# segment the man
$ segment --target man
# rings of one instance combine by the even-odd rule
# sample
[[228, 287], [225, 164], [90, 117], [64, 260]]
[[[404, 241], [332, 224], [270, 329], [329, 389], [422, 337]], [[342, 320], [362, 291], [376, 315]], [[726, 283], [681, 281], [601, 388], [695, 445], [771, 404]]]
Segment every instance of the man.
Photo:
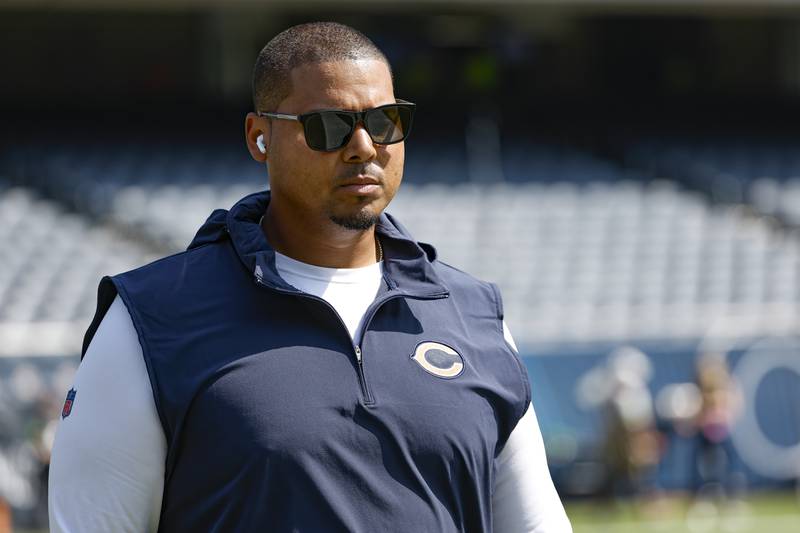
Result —
[[352, 29], [332, 22], [293, 27], [276, 36], [260, 53], [254, 72], [254, 112], [244, 121], [247, 147], [255, 160], [268, 165], [271, 191], [247, 196], [228, 211], [216, 210], [200, 230], [187, 251], [101, 282], [97, 314], [85, 337], [84, 352], [56, 439], [51, 468], [51, 527], [53, 531], [491, 531], [569, 532], [570, 526], [550, 479], [525, 371], [504, 331], [499, 295], [493, 285], [480, 282], [438, 261], [433, 247], [415, 242], [395, 219], [383, 212], [401, 183], [405, 138], [410, 130], [415, 106], [395, 99], [388, 61], [369, 39]]

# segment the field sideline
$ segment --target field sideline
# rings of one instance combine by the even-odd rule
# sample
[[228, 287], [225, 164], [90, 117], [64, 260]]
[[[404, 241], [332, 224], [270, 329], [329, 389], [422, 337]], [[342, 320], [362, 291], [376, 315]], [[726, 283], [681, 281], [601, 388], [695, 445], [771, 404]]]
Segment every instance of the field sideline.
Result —
[[[691, 508], [687, 498], [677, 496], [665, 497], [656, 505], [638, 506], [630, 503], [616, 504], [607, 504], [600, 501], [566, 502], [566, 509], [576, 533], [793, 533], [800, 532], [800, 496], [790, 492], [751, 495], [746, 501], [735, 504], [720, 512], [704, 506]], [[47, 533], [47, 530], [14, 530], [18, 533]]]
[[654, 504], [636, 505], [630, 503], [610, 504], [599, 502], [566, 502], [567, 512], [572, 522], [575, 533], [640, 533], [644, 532], [675, 533], [790, 533], [800, 532], [800, 500], [793, 491], [769, 494], [754, 494], [744, 501], [717, 507], [711, 504], [690, 505], [689, 499], [684, 497], [667, 497]]

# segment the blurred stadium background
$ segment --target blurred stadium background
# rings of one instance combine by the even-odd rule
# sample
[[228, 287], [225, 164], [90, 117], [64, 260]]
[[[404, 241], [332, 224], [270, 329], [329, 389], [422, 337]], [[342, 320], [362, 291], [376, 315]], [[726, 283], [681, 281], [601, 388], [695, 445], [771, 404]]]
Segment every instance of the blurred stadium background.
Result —
[[408, 145], [404, 188], [390, 208], [422, 240], [436, 244], [443, 260], [502, 286], [507, 319], [528, 368], [552, 474], [577, 531], [800, 531], [800, 328], [800, 3], [789, 0], [664, 0], [346, 1], [84, 0], [2, 1], [0, 12], [0, 531], [46, 529], [46, 468], [54, 427], [79, 358], [82, 336], [93, 314], [98, 280], [185, 247], [208, 213], [268, 184], [264, 169], [250, 159], [243, 144], [243, 116], [250, 108], [250, 73], [256, 53], [274, 34], [293, 23], [335, 19], [364, 31], [386, 52], [394, 68], [398, 96], [418, 103], [418, 116]]

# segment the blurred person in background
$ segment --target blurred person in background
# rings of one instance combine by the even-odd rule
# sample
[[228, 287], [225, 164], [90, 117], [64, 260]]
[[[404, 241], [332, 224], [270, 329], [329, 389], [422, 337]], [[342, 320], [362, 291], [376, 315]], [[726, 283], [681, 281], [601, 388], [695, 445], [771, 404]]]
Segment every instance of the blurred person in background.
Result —
[[609, 498], [621, 498], [633, 496], [649, 498], [657, 495], [656, 475], [663, 448], [663, 438], [657, 428], [653, 398], [647, 384], [652, 374], [652, 366], [646, 355], [639, 349], [629, 346], [622, 346], [611, 353], [604, 364], [593, 369], [582, 378], [577, 389], [579, 404], [585, 408], [598, 409], [603, 413], [604, 435], [601, 446], [606, 475], [601, 494]]
[[735, 474], [732, 461], [734, 456], [731, 440], [731, 431], [741, 407], [741, 397], [730, 374], [725, 356], [717, 353], [704, 353], [697, 358], [696, 382], [700, 400], [697, 413], [693, 419], [695, 432], [694, 487], [695, 493], [703, 497], [723, 498], [738, 490], [741, 483]]
[[[57, 392], [47, 384], [35, 366], [29, 363], [17, 364], [6, 379], [0, 379], [0, 517], [7, 517], [9, 525], [13, 523], [21, 527], [35, 528], [47, 523], [47, 476], [53, 431], [54, 413], [57, 413], [61, 391]], [[0, 532], [5, 531], [0, 525]]]
[[410, 130], [415, 105], [395, 99], [389, 62], [367, 37], [348, 27], [333, 23], [315, 23], [292, 27], [272, 39], [258, 56], [253, 81], [255, 111], [246, 116], [245, 136], [252, 158], [268, 167], [271, 191], [248, 195], [229, 211], [215, 210], [185, 252], [100, 282], [97, 314], [86, 336], [83, 360], [68, 394], [53, 449], [50, 476], [51, 531], [478, 531], [560, 533], [572, 530], [549, 474], [542, 439], [530, 398], [530, 384], [504, 320], [498, 289], [439, 262], [431, 245], [417, 243], [393, 217], [383, 213], [402, 180], [405, 139]]
[[742, 406], [742, 394], [730, 373], [725, 355], [714, 352], [703, 352], [697, 356], [695, 364], [695, 382], [671, 383], [658, 392], [657, 409], [659, 417], [668, 422], [670, 429], [678, 436], [691, 442], [689, 473], [690, 486], [693, 498], [687, 517], [690, 523], [716, 518], [719, 513], [718, 505], [737, 505], [746, 511], [737, 497], [745, 489], [746, 481], [744, 476], [734, 465], [735, 455], [731, 438], [732, 431]]

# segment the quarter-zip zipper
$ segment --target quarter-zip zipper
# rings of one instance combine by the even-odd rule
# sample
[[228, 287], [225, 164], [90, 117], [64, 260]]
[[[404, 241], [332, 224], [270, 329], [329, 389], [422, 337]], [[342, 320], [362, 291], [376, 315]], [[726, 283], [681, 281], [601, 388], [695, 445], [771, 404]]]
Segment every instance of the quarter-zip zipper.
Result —
[[362, 398], [366, 406], [375, 402], [369, 393], [363, 369], [363, 357], [360, 346], [354, 343], [347, 327], [337, 310], [326, 300], [320, 297], [300, 291], [294, 291], [267, 285], [262, 280], [257, 277], [256, 282], [264, 288], [271, 289], [284, 294], [300, 297], [320, 302], [331, 310], [339, 322], [351, 345], [354, 354], [356, 358], [357, 368], [357, 376], [361, 390]]
[[358, 364], [359, 375], [365, 400], [365, 405], [370, 405], [375, 402], [370, 393], [365, 374], [363, 364], [363, 353], [361, 347], [363, 344], [364, 336], [369, 327], [371, 321], [379, 309], [387, 302], [396, 298], [405, 297], [413, 299], [428, 300], [443, 298], [448, 296], [448, 293], [439, 293], [421, 296], [419, 295], [410, 295], [398, 291], [394, 292], [390, 292], [377, 299], [368, 307], [363, 324], [358, 342], [355, 346], [355, 351]]
[[357, 343], [354, 347], [357, 361], [358, 369], [358, 374], [360, 385], [362, 389], [362, 393], [364, 397], [364, 404], [370, 404], [374, 403], [368, 388], [364, 371], [363, 364], [363, 357], [362, 352], [360, 347]]
[[363, 367], [363, 353], [361, 347], [364, 335], [372, 319], [380, 307], [385, 303], [393, 299], [403, 297], [422, 300], [429, 300], [445, 298], [449, 295], [445, 292], [428, 295], [412, 295], [400, 292], [391, 292], [375, 300], [368, 308], [366, 318], [364, 322], [358, 344], [351, 337], [347, 327], [337, 310], [327, 300], [314, 295], [295, 290], [289, 290], [265, 284], [260, 277], [255, 277], [256, 281], [261, 287], [281, 293], [305, 298], [320, 302], [329, 308], [338, 320], [351, 344], [356, 358], [357, 368], [357, 374], [364, 404], [368, 405], [375, 404], [369, 389]]

